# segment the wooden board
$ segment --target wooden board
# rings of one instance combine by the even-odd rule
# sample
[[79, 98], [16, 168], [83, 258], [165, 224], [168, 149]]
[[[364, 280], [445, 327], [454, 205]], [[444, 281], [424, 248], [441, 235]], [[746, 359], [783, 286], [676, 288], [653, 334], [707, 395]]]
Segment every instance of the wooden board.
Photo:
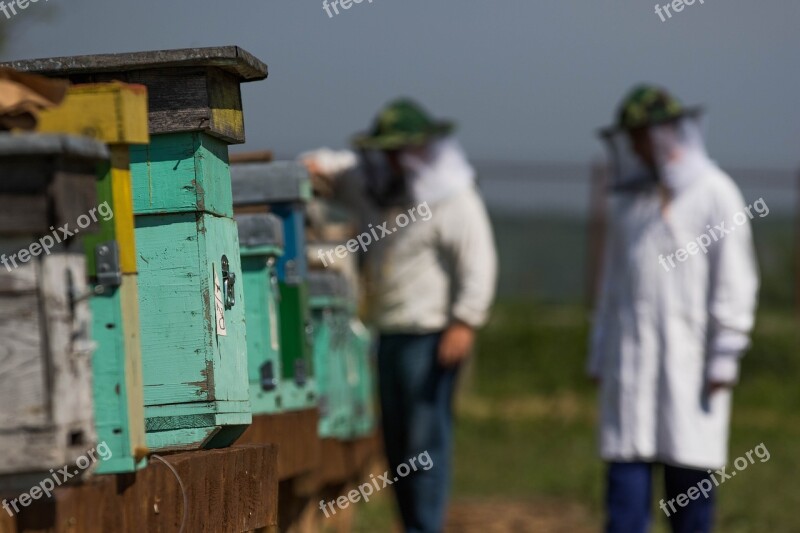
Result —
[[[82, 485], [57, 489], [55, 501], [38, 502], [23, 510], [16, 519], [16, 529], [11, 529], [6, 519], [7, 533], [98, 533], [121, 532], [176, 533], [186, 515], [185, 533], [243, 533], [277, 526], [278, 485], [277, 474], [277, 449], [273, 445], [256, 446], [236, 446], [228, 449], [175, 454], [162, 457], [175, 469], [176, 475], [158, 459], [151, 458], [148, 467], [132, 475], [97, 476]], [[184, 509], [184, 494], [189, 505]], [[178, 477], [186, 491], [181, 489]], [[0, 520], [0, 532], [4, 524]]]
[[151, 134], [204, 131], [229, 143], [242, 143], [245, 139], [241, 97], [239, 83], [267, 78], [267, 66], [245, 51], [235, 46], [173, 50], [122, 54], [111, 54], [16, 61], [5, 64], [18, 70], [41, 73], [48, 76], [67, 78], [76, 83], [120, 81], [147, 86], [149, 94], [149, 130]]
[[139, 244], [139, 283], [146, 406], [163, 405], [211, 401], [232, 401], [247, 402], [249, 394], [242, 281], [235, 285], [238, 304], [224, 312], [227, 336], [218, 335], [216, 327], [217, 318], [214, 303], [214, 271], [221, 281], [221, 258], [224, 253], [228, 258], [232, 270], [241, 281], [241, 273], [236, 226], [232, 219], [189, 213], [177, 215], [137, 217], [137, 240]]
[[[110, 145], [111, 163], [98, 185], [98, 201], [107, 203], [113, 214], [113, 220], [104, 220], [99, 224], [104, 228], [93, 242], [89, 243], [90, 253], [96, 244], [113, 240], [119, 242], [121, 269], [123, 273], [136, 273], [133, 209], [129, 145], [149, 143], [147, 90], [145, 86], [113, 82], [109, 83], [76, 85], [69, 88], [67, 97], [60, 106], [44, 111], [39, 118], [37, 131], [44, 133], [65, 133], [90, 137]], [[89, 275], [95, 275], [93, 259], [89, 254]]]
[[136, 246], [135, 235], [135, 222], [133, 210], [133, 204], [132, 179], [130, 167], [130, 154], [128, 145], [115, 145], [110, 147], [111, 155], [111, 186], [113, 193], [113, 217], [115, 233], [115, 239], [119, 245], [120, 255], [120, 266], [122, 274], [132, 274], [137, 272]]
[[38, 234], [48, 231], [48, 203], [46, 195], [0, 195], [0, 226], [5, 234], [14, 233], [21, 235]]
[[[237, 229], [233, 220], [206, 214], [187, 213], [163, 216], [137, 216], [137, 235], [140, 279], [139, 283], [147, 439], [150, 449], [183, 449], [202, 446], [214, 447], [227, 445], [238, 437], [251, 420], [244, 304]], [[215, 275], [222, 284], [222, 255], [228, 258], [230, 269], [237, 279], [234, 289], [237, 303], [229, 309], [218, 311], [215, 301]], [[221, 335], [217, 325], [222, 316], [225, 322], [225, 335]]]
[[321, 467], [321, 441], [318, 436], [317, 431], [319, 417], [317, 409], [288, 412], [278, 414], [254, 416], [252, 424], [236, 444], [275, 444], [278, 449], [278, 475], [280, 480], [285, 480], [316, 469]]
[[93, 362], [93, 384], [95, 407], [95, 420], [99, 441], [105, 442], [113, 454], [113, 458], [100, 464], [98, 469], [102, 473], [116, 473], [133, 471], [146, 453], [146, 441], [145, 437], [141, 351], [139, 340], [138, 291], [138, 281], [135, 274], [125, 274], [120, 287], [92, 297], [91, 302], [93, 317], [93, 336], [97, 344]]
[[[0, 268], [0, 338], [4, 339], [0, 352], [0, 403], [3, 407], [3, 414], [0, 418], [0, 449], [4, 450], [4, 460], [0, 466], [0, 473], [10, 475], [0, 478], [0, 485], [15, 486], [14, 476], [35, 475], [73, 462], [96, 443], [93, 418], [91, 363], [92, 350], [90, 316], [86, 300], [71, 305], [69, 279], [75, 294], [86, 294], [85, 261], [82, 254], [55, 253], [35, 260], [10, 272]], [[16, 247], [15, 243], [0, 244], [4, 253]]]
[[113, 73], [156, 68], [171, 70], [181, 67], [211, 66], [233, 73], [243, 81], [251, 81], [265, 79], [268, 74], [267, 65], [262, 62], [243, 49], [237, 46], [223, 46], [126, 53], [60, 57], [14, 61], [0, 64], [18, 70], [54, 76], [86, 75], [104, 72]]
[[66, 98], [59, 106], [40, 112], [36, 131], [46, 133], [68, 133], [90, 137], [108, 144], [145, 144], [149, 143], [147, 89], [144, 85], [127, 84], [114, 82], [110, 83], [73, 85], [69, 87]]
[[205, 134], [190, 133], [154, 136], [150, 145], [131, 147], [131, 166], [133, 181], [134, 211], [137, 216], [186, 212], [204, 212], [226, 217], [233, 217], [231, 186], [226, 144]]

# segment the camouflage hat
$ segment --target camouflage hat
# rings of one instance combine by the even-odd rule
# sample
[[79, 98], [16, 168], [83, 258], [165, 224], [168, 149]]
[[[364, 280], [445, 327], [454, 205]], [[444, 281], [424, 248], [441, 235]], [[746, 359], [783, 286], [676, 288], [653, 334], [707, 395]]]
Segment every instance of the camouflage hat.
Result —
[[643, 84], [636, 87], [627, 95], [620, 106], [617, 117], [617, 123], [603, 132], [608, 133], [615, 131], [628, 131], [646, 127], [675, 121], [683, 117], [699, 115], [702, 111], [700, 107], [687, 108], [679, 100], [665, 90], [656, 86]]
[[436, 121], [420, 106], [411, 100], [407, 99], [399, 99], [387, 105], [378, 115], [370, 131], [355, 136], [352, 141], [354, 147], [361, 149], [393, 150], [411, 146], [418, 146], [424, 144], [433, 138], [446, 135], [453, 131], [455, 127], [453, 123], [448, 121]]

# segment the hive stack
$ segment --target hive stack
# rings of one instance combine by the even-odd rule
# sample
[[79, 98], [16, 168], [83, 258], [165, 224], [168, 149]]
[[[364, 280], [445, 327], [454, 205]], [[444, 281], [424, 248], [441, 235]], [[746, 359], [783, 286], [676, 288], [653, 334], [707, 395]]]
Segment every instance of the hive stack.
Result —
[[317, 406], [317, 397], [313, 366], [313, 333], [308, 301], [308, 270], [305, 241], [306, 206], [311, 197], [310, 175], [302, 165], [290, 162], [236, 164], [232, 168], [233, 192], [237, 213], [271, 212], [283, 221], [285, 250], [277, 264], [280, 298], [280, 327], [282, 368], [281, 397], [283, 408], [288, 411], [311, 409]]
[[[96, 208], [98, 169], [110, 158], [106, 146], [91, 139], [59, 135], [24, 134], [20, 135], [0, 134], [0, 251], [4, 265], [0, 270], [0, 336], [3, 340], [0, 356], [0, 444], [4, 456], [0, 470], [0, 487], [29, 487], [49, 475], [49, 470], [75, 464], [78, 458], [98, 442], [93, 420], [91, 316], [88, 301], [92, 293], [88, 282], [87, 258], [84, 253], [84, 237], [98, 228], [80, 221]], [[59, 230], [69, 223], [65, 230], [75, 234], [70, 237]]]
[[148, 87], [150, 145], [130, 148], [136, 231], [147, 444], [153, 450], [227, 446], [235, 440], [251, 422], [243, 298], [238, 234], [233, 214], [227, 146], [245, 141], [240, 83], [267, 77], [267, 66], [237, 46], [73, 57], [13, 62], [9, 67], [69, 79], [76, 83], [98, 83], [116, 80]]
[[[66, 99], [60, 106], [43, 112], [39, 118], [38, 131], [83, 134], [108, 144], [111, 157], [110, 165], [103, 171], [97, 186], [97, 201], [104, 209], [100, 218], [98, 234], [85, 239], [89, 274], [96, 290], [90, 301], [93, 319], [93, 338], [97, 345], [93, 359], [94, 418], [99, 441], [105, 443], [113, 456], [98, 464], [97, 473], [116, 473], [129, 472], [143, 466], [147, 448], [145, 434], [136, 248], [129, 149], [131, 145], [143, 145], [149, 142], [147, 123], [147, 92], [145, 86], [116, 83], [71, 85]], [[103, 249], [114, 253], [102, 255]]]
[[280, 393], [281, 373], [281, 356], [279, 304], [279, 288], [276, 267], [277, 260], [283, 255], [283, 224], [277, 216], [265, 213], [237, 215], [242, 261], [243, 283], [247, 324], [248, 368], [252, 409], [254, 415], [278, 413], [283, 408]]
[[350, 351], [350, 308], [346, 280], [340, 272], [312, 270], [309, 275], [310, 304], [314, 326], [314, 360], [319, 393], [320, 412], [319, 433], [321, 437], [345, 439], [350, 436], [353, 419], [353, 392], [351, 386], [353, 366]]

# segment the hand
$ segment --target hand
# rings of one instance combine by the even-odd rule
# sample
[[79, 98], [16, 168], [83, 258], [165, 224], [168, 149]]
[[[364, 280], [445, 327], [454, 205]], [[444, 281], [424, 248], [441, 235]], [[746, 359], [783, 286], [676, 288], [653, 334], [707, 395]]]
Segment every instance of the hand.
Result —
[[731, 388], [735, 385], [733, 383], [717, 381], [709, 381], [705, 384], [709, 395], [711, 395], [718, 391], [724, 389]]
[[459, 322], [454, 322], [444, 332], [440, 340], [438, 354], [438, 360], [441, 365], [445, 367], [450, 367], [455, 366], [467, 358], [470, 354], [474, 345], [475, 335], [474, 329], [466, 324]]
[[311, 178], [312, 188], [316, 194], [320, 196], [329, 197], [333, 195], [333, 178], [324, 172], [316, 160], [312, 157], [307, 157], [302, 160], [302, 162], [308, 171]]

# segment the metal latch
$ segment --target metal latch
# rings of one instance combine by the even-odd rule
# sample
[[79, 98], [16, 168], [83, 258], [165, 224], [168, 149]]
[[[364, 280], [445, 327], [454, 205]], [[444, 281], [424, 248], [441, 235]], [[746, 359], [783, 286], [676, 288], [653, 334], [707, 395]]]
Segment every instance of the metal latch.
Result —
[[120, 261], [119, 246], [116, 241], [110, 241], [96, 246], [95, 251], [95, 258], [97, 274], [97, 285], [106, 288], [119, 287], [122, 283], [122, 277]]
[[224, 303], [225, 310], [231, 309], [236, 303], [235, 291], [236, 275], [230, 271], [229, 261], [226, 255], [223, 255], [221, 260], [222, 266], [223, 287]]
[[304, 386], [307, 381], [307, 369], [306, 360], [300, 359], [295, 361], [295, 383], [299, 386]]
[[275, 258], [271, 257], [267, 260], [267, 264], [270, 281], [271, 290], [276, 302], [280, 302], [281, 298], [278, 275], [275, 269]]
[[261, 386], [262, 390], [267, 391], [274, 391], [277, 387], [277, 381], [274, 370], [274, 366], [272, 361], [267, 361], [261, 366], [260, 370], [261, 382]]
[[299, 271], [298, 261], [294, 259], [288, 259], [284, 265], [284, 279], [287, 284], [295, 285], [302, 282]]

